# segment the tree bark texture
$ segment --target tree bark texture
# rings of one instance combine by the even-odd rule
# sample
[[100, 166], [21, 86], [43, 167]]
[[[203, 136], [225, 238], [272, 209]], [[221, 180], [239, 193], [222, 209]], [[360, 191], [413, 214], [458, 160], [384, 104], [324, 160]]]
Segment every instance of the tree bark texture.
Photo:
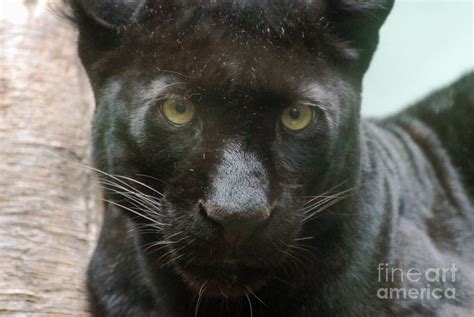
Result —
[[72, 28], [51, 9], [60, 4], [44, 0], [1, 0], [0, 7], [0, 244], [0, 316], [87, 316], [85, 284], [85, 272], [90, 255], [94, 247], [101, 216], [97, 185], [92, 172], [80, 164], [90, 165], [90, 123], [93, 110], [93, 97], [87, 80], [76, 54], [76, 35]]

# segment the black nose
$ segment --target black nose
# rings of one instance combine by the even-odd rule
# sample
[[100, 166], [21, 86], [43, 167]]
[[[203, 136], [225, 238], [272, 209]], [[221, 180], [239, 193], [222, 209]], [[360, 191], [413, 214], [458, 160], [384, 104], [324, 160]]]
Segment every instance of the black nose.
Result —
[[248, 237], [256, 230], [258, 226], [262, 224], [269, 219], [271, 212], [270, 208], [226, 208], [210, 203], [205, 203], [201, 202], [199, 206], [202, 214], [210, 220], [219, 224], [223, 227], [225, 239], [232, 243], [238, 240], [243, 239]]
[[215, 171], [210, 176], [210, 185], [203, 194], [203, 201], [201, 201], [201, 213], [208, 219], [221, 225], [224, 230], [224, 238], [233, 244], [251, 235], [259, 225], [269, 218], [270, 214], [269, 185], [269, 179], [266, 169], [256, 154], [250, 151], [237, 142], [228, 142], [223, 149], [221, 160], [217, 163]]

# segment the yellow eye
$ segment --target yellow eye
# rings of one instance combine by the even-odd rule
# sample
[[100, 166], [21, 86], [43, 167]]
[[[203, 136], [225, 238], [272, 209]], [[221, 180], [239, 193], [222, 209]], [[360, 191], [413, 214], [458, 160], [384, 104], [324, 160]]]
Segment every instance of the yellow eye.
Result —
[[290, 130], [295, 131], [299, 131], [309, 126], [315, 117], [315, 113], [312, 107], [305, 105], [298, 105], [294, 106], [290, 106], [284, 110], [281, 116], [281, 121], [284, 126]]
[[172, 123], [176, 125], [185, 125], [191, 122], [195, 115], [196, 110], [194, 104], [190, 101], [184, 98], [171, 98], [166, 100], [162, 105], [162, 112], [166, 119]]

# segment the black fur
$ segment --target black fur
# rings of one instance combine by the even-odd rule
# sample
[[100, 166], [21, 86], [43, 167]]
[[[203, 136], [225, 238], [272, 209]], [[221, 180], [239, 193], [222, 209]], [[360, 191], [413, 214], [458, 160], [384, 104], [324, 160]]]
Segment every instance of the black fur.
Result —
[[[93, 135], [95, 165], [103, 171], [107, 200], [105, 221], [100, 240], [89, 270], [88, 283], [93, 311], [99, 316], [353, 316], [466, 315], [473, 307], [473, 263], [474, 129], [474, 74], [466, 75], [463, 79], [394, 117], [376, 122], [359, 118], [362, 80], [378, 42], [378, 31], [393, 5], [391, 0], [353, 1], [289, 0], [199, 0], [113, 1], [69, 0], [72, 18], [79, 30], [79, 53], [91, 81], [97, 101]], [[445, 267], [455, 262], [460, 272], [456, 281], [456, 299], [420, 300], [390, 300], [377, 297], [380, 287], [425, 287], [419, 283], [378, 283], [378, 264], [388, 263], [406, 270], [410, 268]], [[183, 96], [195, 102], [198, 114], [192, 124], [180, 128], [167, 123], [159, 109], [162, 101], [172, 96]], [[297, 133], [285, 129], [279, 119], [284, 108], [299, 103], [309, 104], [317, 113], [312, 125]], [[211, 212], [236, 216], [247, 225], [231, 229], [207, 219]], [[272, 212], [264, 222], [254, 222], [256, 212]], [[444, 288], [452, 284], [434, 284]]]

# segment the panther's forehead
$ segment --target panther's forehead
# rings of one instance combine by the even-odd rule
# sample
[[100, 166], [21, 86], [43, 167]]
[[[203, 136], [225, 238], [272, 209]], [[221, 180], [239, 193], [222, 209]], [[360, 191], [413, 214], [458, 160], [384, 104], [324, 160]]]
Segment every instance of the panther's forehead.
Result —
[[135, 23], [121, 30], [120, 44], [113, 54], [103, 54], [100, 59], [95, 61], [96, 69], [104, 74], [102, 78], [111, 74], [115, 75], [123, 70], [128, 70], [127, 76], [138, 77], [144, 73], [153, 80], [165, 73], [179, 74], [186, 82], [201, 91], [225, 93], [237, 92], [245, 95], [257, 91], [268, 93], [277, 92], [282, 95], [292, 98], [302, 85], [307, 84], [317, 78], [328, 78], [334, 74], [333, 66], [338, 58], [354, 59], [357, 55], [357, 50], [350, 48], [349, 44], [331, 31], [332, 27], [324, 5], [311, 1], [205, 1], [201, 6], [176, 6], [168, 8], [160, 1], [162, 7], [154, 9], [154, 2], [150, 2], [147, 11], [149, 16], [140, 23]]
[[317, 59], [313, 59], [304, 49], [296, 50], [290, 55], [283, 55], [278, 48], [253, 46], [251, 40], [247, 41], [249, 47], [240, 47], [228, 40], [205, 46], [196, 46], [185, 44], [180, 48], [176, 48], [173, 43], [164, 43], [155, 47], [144, 47], [136, 56], [131, 56], [125, 52], [101, 64], [102, 68], [115, 69], [117, 64], [127, 64], [123, 71], [113, 77], [147, 86], [153, 82], [160, 81], [158, 87], [162, 87], [161, 83], [166, 81], [165, 92], [176, 91], [187, 94], [197, 93], [227, 97], [251, 96], [257, 93], [267, 95], [276, 95], [289, 98], [296, 98], [303, 86], [319, 78], [329, 79], [335, 75], [329, 64], [319, 63]]
[[[144, 21], [147, 21], [147, 28], [152, 29], [186, 31], [193, 29], [198, 29], [203, 32], [209, 31], [217, 32], [224, 27], [236, 32], [242, 31], [253, 34], [257, 34], [269, 40], [279, 38], [283, 40], [298, 37], [304, 37], [303, 31], [313, 31], [319, 29], [324, 29], [329, 26], [327, 20], [328, 8], [327, 1], [317, 0], [263, 0], [207, 0], [199, 1], [199, 5], [192, 5], [186, 0], [177, 0], [165, 2], [159, 1], [148, 2], [142, 14]], [[176, 23], [168, 23], [171, 21]]]
[[196, 55], [194, 61], [203, 60], [197, 51], [202, 51], [211, 46], [216, 52], [213, 57], [218, 61], [235, 54], [243, 63], [227, 63], [237, 69], [241, 64], [258, 63], [269, 54], [268, 50], [281, 49], [279, 56], [287, 56], [289, 50], [297, 55], [299, 50], [308, 52], [314, 58], [323, 55], [353, 60], [358, 57], [357, 50], [351, 48], [350, 42], [339, 34], [325, 1], [201, 1], [199, 6], [187, 5], [186, 1], [176, 1], [174, 5], [165, 5], [161, 2], [149, 2], [142, 21], [123, 29], [124, 41], [122, 46], [135, 48], [144, 47], [157, 47], [170, 53], [185, 52]]
[[[75, 12], [73, 19], [78, 24], [81, 36], [79, 40], [80, 56], [94, 85], [106, 77], [114, 76], [138, 59], [147, 71], [158, 68], [176, 71], [186, 65], [196, 75], [213, 82], [208, 70], [212, 69], [218, 82], [225, 82], [221, 76], [244, 82], [259, 82], [258, 73], [252, 69], [257, 65], [272, 70], [266, 74], [278, 76], [270, 72], [279, 69], [283, 73], [293, 74], [311, 69], [311, 62], [326, 66], [332, 64], [350, 72], [349, 76], [360, 78], [367, 68], [378, 41], [377, 31], [393, 3], [389, 0], [350, 1], [346, 0], [263, 0], [211, 0], [193, 1], [185, 0], [153, 1], [105, 0], [99, 5], [90, 0], [64, 0], [71, 2]], [[228, 76], [238, 72], [243, 76]], [[364, 33], [364, 38], [357, 35]]]

